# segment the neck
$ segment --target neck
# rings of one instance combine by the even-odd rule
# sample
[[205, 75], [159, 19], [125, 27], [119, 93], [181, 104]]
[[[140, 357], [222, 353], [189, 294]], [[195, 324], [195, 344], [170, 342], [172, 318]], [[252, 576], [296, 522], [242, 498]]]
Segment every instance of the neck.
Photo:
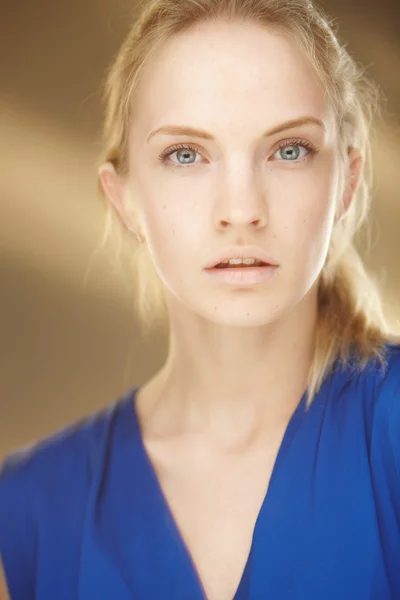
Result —
[[316, 293], [297, 305], [295, 309], [280, 320], [262, 327], [226, 327], [194, 319], [189, 321], [183, 317], [171, 320], [168, 357], [164, 365], [151, 381], [147, 390], [143, 390], [139, 408], [147, 414], [154, 434], [176, 435], [194, 433], [217, 439], [229, 439], [250, 437], [270, 423], [280, 423], [288, 420], [299, 402], [305, 390], [314, 347], [315, 325], [317, 313]]

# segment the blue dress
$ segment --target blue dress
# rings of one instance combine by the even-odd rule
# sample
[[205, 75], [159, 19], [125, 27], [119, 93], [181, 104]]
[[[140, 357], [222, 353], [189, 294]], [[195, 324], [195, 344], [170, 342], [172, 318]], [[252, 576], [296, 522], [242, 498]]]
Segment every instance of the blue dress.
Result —
[[[374, 359], [361, 374], [336, 361], [309, 410], [305, 411], [305, 394], [301, 399], [289, 422], [276, 459], [269, 486], [255, 525], [250, 553], [234, 600], [400, 600], [400, 347], [388, 343], [387, 368], [384, 373]], [[0, 472], [0, 550], [12, 600], [205, 600], [205, 594], [191, 558], [164, 497], [154, 470], [144, 447], [134, 403], [136, 388], [132, 388], [106, 408], [24, 449], [8, 454]]]

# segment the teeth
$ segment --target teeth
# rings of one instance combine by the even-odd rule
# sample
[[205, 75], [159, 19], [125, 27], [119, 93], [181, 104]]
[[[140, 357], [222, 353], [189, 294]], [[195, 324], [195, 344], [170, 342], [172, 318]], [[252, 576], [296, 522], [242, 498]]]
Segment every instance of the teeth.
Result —
[[256, 259], [252, 258], [233, 258], [228, 260], [229, 264], [254, 264], [256, 261]]
[[225, 266], [230, 265], [242, 265], [240, 264], [249, 265], [262, 265], [261, 261], [258, 260], [254, 258], [248, 257], [250, 258], [234, 258], [227, 260], [222, 261], [220, 264]]

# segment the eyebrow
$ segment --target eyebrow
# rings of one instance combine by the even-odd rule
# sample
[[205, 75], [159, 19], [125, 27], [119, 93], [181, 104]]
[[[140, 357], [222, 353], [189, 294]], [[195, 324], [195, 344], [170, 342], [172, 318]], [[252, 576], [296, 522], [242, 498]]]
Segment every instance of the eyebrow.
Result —
[[[215, 141], [215, 137], [210, 133], [193, 127], [176, 125], [167, 125], [159, 128], [150, 133], [147, 139], [148, 143], [152, 137], [158, 134], [171, 135], [183, 135], [196, 137], [212, 141]], [[288, 120], [264, 132], [261, 137], [269, 137], [291, 128], [297, 127], [308, 124], [315, 124], [326, 130], [326, 127], [323, 121], [313, 116], [305, 116], [299, 118]]]

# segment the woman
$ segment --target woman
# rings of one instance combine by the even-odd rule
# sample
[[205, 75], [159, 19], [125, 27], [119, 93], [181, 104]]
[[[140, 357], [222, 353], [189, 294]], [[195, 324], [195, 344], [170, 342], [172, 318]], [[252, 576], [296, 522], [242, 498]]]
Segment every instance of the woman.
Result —
[[380, 310], [379, 296], [356, 251], [352, 238], [368, 214], [369, 135], [375, 90], [337, 40], [328, 19], [306, 0], [155, 0], [143, 8], [109, 71], [106, 89], [105, 150], [98, 177], [109, 206], [130, 234], [138, 236], [139, 310], [146, 325], [150, 316], [167, 315], [170, 348], [164, 365], [143, 387], [130, 389], [110, 407], [6, 459], [0, 479], [0, 550], [12, 600], [130, 599], [217, 600], [300, 599], [383, 600], [400, 598], [400, 532], [399, 427], [400, 345], [390, 337]]

